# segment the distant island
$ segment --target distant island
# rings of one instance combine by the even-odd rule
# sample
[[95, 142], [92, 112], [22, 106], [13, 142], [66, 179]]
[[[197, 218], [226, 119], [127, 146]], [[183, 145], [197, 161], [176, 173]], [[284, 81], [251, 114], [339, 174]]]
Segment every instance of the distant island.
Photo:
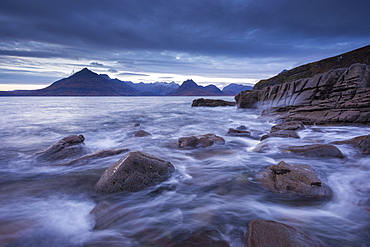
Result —
[[252, 89], [252, 87], [239, 84], [232, 83], [221, 90], [216, 85], [201, 86], [197, 84], [192, 80], [186, 80], [180, 85], [174, 82], [168, 83], [164, 82], [146, 83], [134, 83], [130, 81], [122, 81], [118, 79], [111, 79], [108, 75], [102, 74], [98, 74], [86, 68], [85, 68], [67, 78], [64, 78], [53, 83], [49, 86], [45, 88], [36, 90], [26, 90], [0, 91], [0, 96], [233, 96], [243, 91]]

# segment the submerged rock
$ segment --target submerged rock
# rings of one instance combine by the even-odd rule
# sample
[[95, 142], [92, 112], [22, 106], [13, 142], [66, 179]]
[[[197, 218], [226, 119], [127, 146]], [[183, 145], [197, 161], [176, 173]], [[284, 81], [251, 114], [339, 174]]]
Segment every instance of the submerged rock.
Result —
[[331, 189], [321, 182], [310, 166], [306, 165], [291, 165], [281, 161], [276, 165], [272, 165], [262, 172], [257, 175], [257, 179], [263, 186], [267, 188], [273, 192], [290, 196], [296, 196], [306, 198], [327, 198], [331, 197]]
[[124, 152], [128, 152], [130, 150], [125, 148], [123, 149], [113, 149], [101, 150], [94, 153], [83, 156], [73, 160], [67, 163], [61, 164], [57, 166], [67, 166], [76, 164], [76, 163], [88, 161], [99, 158], [103, 158], [120, 154]]
[[272, 133], [277, 132], [282, 130], [286, 130], [295, 131], [306, 129], [301, 121], [290, 121], [292, 122], [288, 122], [280, 124], [279, 124], [272, 126], [270, 132]]
[[178, 139], [178, 147], [182, 148], [187, 147], [194, 147], [192, 148], [201, 147], [208, 147], [213, 145], [217, 143], [220, 144], [225, 144], [225, 140], [221, 137], [214, 134], [206, 134], [204, 135], [192, 136], [186, 137], [182, 137]]
[[317, 241], [309, 237], [300, 231], [288, 225], [274, 221], [264, 220], [251, 220], [248, 225], [248, 230], [245, 237], [245, 245], [249, 247], [301, 247], [321, 247], [322, 245]]
[[251, 136], [251, 132], [244, 129], [240, 129], [236, 128], [237, 129], [231, 128], [230, 127], [227, 133], [227, 135], [232, 136], [247, 136], [247, 137]]
[[278, 130], [280, 131], [275, 131], [275, 132], [264, 135], [261, 138], [261, 140], [264, 140], [270, 137], [290, 138], [294, 138], [298, 139], [300, 138], [296, 131], [292, 130]]
[[50, 147], [43, 151], [38, 152], [34, 154], [39, 159], [50, 161], [59, 160], [67, 158], [72, 158], [77, 156], [86, 154], [87, 153], [87, 149], [84, 143], [85, 139], [83, 135], [71, 135], [61, 139]]
[[330, 143], [335, 144], [339, 144], [337, 145], [343, 144], [347, 144], [351, 145], [359, 150], [361, 153], [366, 154], [370, 154], [370, 135], [365, 135], [363, 136], [359, 136], [351, 139], [340, 141], [335, 141]]
[[151, 134], [146, 131], [142, 130], [137, 130], [139, 131], [136, 131], [134, 135], [135, 137], [139, 137], [150, 136]]
[[330, 144], [312, 144], [314, 145], [295, 146], [289, 147], [283, 151], [290, 152], [300, 155], [303, 155], [307, 157], [316, 157], [341, 158], [345, 158], [344, 154], [335, 146]]
[[192, 107], [197, 107], [201, 106], [206, 107], [210, 107], [227, 106], [235, 106], [236, 104], [236, 102], [233, 102], [221, 100], [217, 99], [218, 100], [212, 99], [208, 99], [201, 98], [193, 100], [192, 105]]
[[139, 151], [130, 152], [106, 170], [102, 175], [97, 184], [98, 190], [105, 193], [113, 193], [123, 191], [135, 192], [160, 183], [163, 182], [169, 178], [174, 169], [173, 165], [169, 162], [155, 156]]

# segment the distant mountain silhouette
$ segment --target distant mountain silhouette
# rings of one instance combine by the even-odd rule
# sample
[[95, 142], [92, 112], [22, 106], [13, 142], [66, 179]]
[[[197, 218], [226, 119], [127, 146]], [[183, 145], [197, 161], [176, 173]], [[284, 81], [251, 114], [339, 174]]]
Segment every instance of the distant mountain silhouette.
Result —
[[163, 82], [147, 83], [139, 82], [141, 83], [126, 82], [127, 84], [144, 95], [149, 96], [163, 96], [167, 95], [178, 88], [179, 88], [180, 85], [174, 82], [169, 83]]
[[[103, 74], [99, 75], [85, 68], [66, 78], [56, 81], [46, 88], [35, 90], [33, 90], [0, 91], [0, 96], [168, 96], [212, 96], [235, 95], [243, 90], [241, 90], [235, 93], [224, 93], [219, 88], [214, 85], [202, 86], [198, 85], [192, 80], [184, 81], [181, 86], [173, 82], [171, 83], [160, 82], [150, 83], [134, 83], [130, 81], [122, 81], [118, 79], [112, 79], [107, 75]], [[237, 86], [231, 84], [224, 88], [236, 88]]]
[[0, 95], [27, 96], [137, 96], [142, 94], [121, 81], [109, 80], [93, 72], [86, 68], [85, 68], [80, 71], [67, 78], [62, 79], [57, 81], [53, 83], [49, 86], [43, 89], [35, 90], [26, 90], [6, 92], [1, 92]]
[[241, 84], [232, 83], [224, 87], [222, 91], [225, 95], [234, 96], [242, 91], [249, 90], [250, 90], [254, 87], [250, 86], [245, 86]]
[[171, 96], [221, 96], [223, 95], [222, 91], [215, 86], [213, 85], [209, 85], [205, 87], [197, 85], [193, 80], [187, 80], [183, 82], [183, 83], [180, 87], [168, 95]]

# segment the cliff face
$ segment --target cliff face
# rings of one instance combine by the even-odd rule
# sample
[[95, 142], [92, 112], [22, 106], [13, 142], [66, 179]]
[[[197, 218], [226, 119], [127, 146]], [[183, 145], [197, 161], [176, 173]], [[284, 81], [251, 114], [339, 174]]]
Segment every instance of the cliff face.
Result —
[[238, 107], [244, 108], [253, 107], [259, 107], [264, 109], [263, 116], [277, 119], [281, 121], [298, 120], [306, 124], [334, 124], [342, 123], [346, 124], [351, 123], [370, 124], [370, 65], [356, 63], [347, 68], [341, 68], [333, 69], [321, 74], [316, 74], [309, 78], [294, 80], [280, 84], [242, 92], [235, 97]]

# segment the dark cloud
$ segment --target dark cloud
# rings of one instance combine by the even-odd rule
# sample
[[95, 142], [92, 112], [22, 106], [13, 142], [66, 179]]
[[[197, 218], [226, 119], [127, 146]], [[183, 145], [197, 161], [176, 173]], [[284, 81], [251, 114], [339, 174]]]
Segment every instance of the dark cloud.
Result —
[[99, 67], [104, 67], [104, 64], [96, 62], [92, 62], [91, 61], [90, 66]]
[[150, 76], [147, 74], [134, 73], [130, 73], [129, 72], [125, 73], [120, 73], [117, 75], [128, 76]]
[[[99, 66], [104, 65], [111, 68], [115, 71], [126, 70], [149, 72], [170, 73], [172, 69], [186, 73], [192, 73], [191, 69], [201, 68], [207, 73], [220, 69], [224, 61], [248, 59], [261, 59], [267, 64], [281, 64], [289, 60], [299, 64], [339, 54], [369, 44], [370, 36], [369, 30], [370, 26], [370, 2], [366, 0], [325, 0], [321, 1], [303, 0], [201, 0], [142, 0], [138, 1], [126, 0], [95, 1], [81, 0], [55, 0], [51, 1], [39, 0], [0, 0], [0, 56], [17, 57], [85, 59], [92, 61], [91, 66]], [[225, 64], [230, 75], [233, 71], [233, 65]], [[116, 63], [117, 67], [109, 66], [109, 62]], [[239, 75], [242, 68], [237, 68]], [[284, 68], [279, 67], [276, 72]]]

